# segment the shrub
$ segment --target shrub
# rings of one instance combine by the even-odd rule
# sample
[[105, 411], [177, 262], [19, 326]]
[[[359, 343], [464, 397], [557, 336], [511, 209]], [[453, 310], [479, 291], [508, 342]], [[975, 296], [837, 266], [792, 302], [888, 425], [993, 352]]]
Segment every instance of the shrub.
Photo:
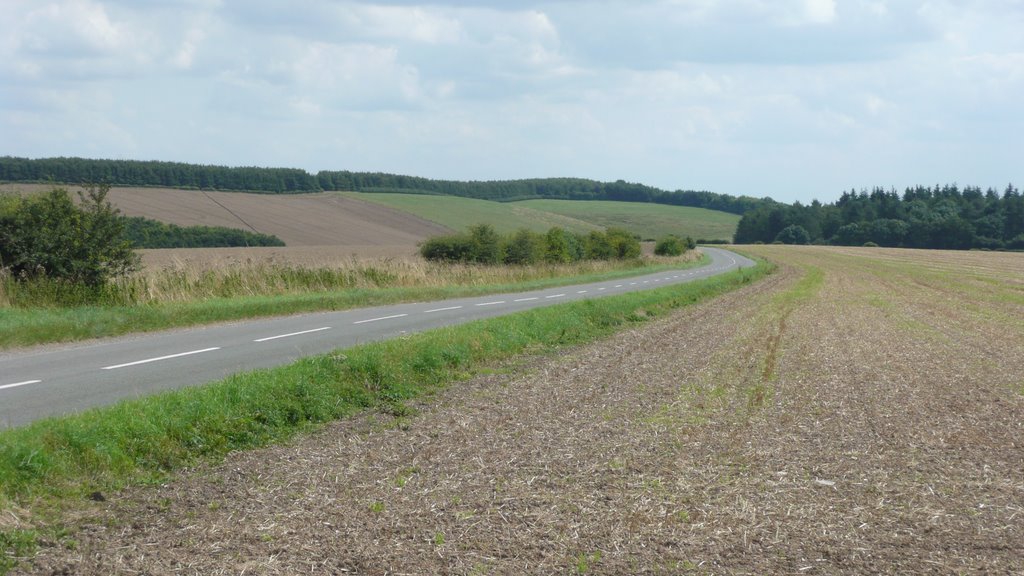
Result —
[[558, 227], [554, 227], [549, 230], [545, 236], [545, 249], [544, 260], [549, 263], [566, 263], [572, 260], [569, 248], [569, 244], [564, 230]]
[[[471, 227], [468, 233], [434, 237], [427, 240], [420, 246], [420, 253], [425, 259], [433, 261], [468, 262], [487, 264], [501, 263], [523, 265], [541, 262], [558, 263], [576, 262], [587, 259], [603, 260], [640, 258], [641, 250], [638, 238], [621, 229], [610, 229], [605, 232], [592, 232], [587, 236], [571, 233], [556, 227], [542, 235], [523, 229], [510, 236], [500, 237], [491, 226], [483, 224]], [[692, 246], [692, 240], [686, 240]]]
[[688, 248], [684, 240], [681, 239], [677, 236], [672, 235], [661, 239], [657, 242], [654, 251], [655, 254], [661, 256], [678, 256], [684, 253]]
[[639, 238], [623, 229], [615, 228], [608, 228], [605, 233], [612, 247], [613, 258], [624, 259], [638, 258], [641, 254], [641, 248]]
[[126, 275], [138, 267], [139, 260], [125, 234], [125, 220], [106, 199], [110, 186], [90, 186], [78, 194], [81, 202], [77, 206], [66, 189], [56, 187], [47, 193], [35, 196], [7, 198], [0, 206], [0, 267], [8, 270], [17, 281], [40, 278], [90, 287], [101, 287], [111, 278]]
[[506, 240], [504, 247], [504, 263], [514, 265], [529, 265], [538, 263], [543, 259], [544, 249], [543, 237], [527, 229], [520, 229]]
[[806, 245], [810, 243], [810, 235], [806, 229], [802, 226], [793, 224], [782, 229], [775, 238], [775, 243], [792, 244]]
[[588, 236], [586, 240], [586, 258], [598, 260], [611, 260], [614, 256], [614, 248], [607, 234], [602, 232], [592, 231]]
[[469, 233], [472, 246], [472, 261], [485, 264], [496, 264], [502, 261], [501, 239], [493, 227], [487, 224], [480, 224], [470, 228]]
[[474, 253], [474, 246], [470, 237], [463, 234], [431, 237], [420, 246], [420, 253], [425, 259], [433, 261], [462, 262], [468, 262], [472, 260]]

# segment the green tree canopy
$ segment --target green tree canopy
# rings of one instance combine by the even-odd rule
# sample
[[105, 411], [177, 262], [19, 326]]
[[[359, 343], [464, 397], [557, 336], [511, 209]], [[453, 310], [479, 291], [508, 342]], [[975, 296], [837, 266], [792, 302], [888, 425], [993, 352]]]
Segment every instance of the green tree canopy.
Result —
[[108, 279], [129, 273], [138, 267], [138, 258], [125, 234], [125, 221], [106, 199], [109, 186], [91, 186], [79, 193], [80, 201], [77, 206], [66, 189], [54, 188], [48, 193], [26, 197], [8, 196], [0, 206], [0, 266], [19, 280], [42, 277], [91, 286], [103, 285]]

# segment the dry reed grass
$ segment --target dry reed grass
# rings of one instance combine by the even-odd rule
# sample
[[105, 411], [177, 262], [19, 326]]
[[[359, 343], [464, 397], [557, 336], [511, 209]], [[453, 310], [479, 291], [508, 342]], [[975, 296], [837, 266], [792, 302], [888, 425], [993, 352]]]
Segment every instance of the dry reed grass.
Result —
[[[487, 266], [472, 264], [452, 264], [428, 262], [405, 246], [353, 251], [350, 247], [304, 248], [159, 250], [142, 251], [143, 267], [138, 273], [113, 281], [117, 302], [138, 305], [197, 302], [208, 299], [256, 296], [278, 296], [363, 289], [394, 288], [447, 288], [507, 285], [553, 278], [598, 274], [648, 265], [688, 262], [700, 258], [696, 251], [673, 259], [645, 256], [642, 260], [625, 262], [590, 261], [559, 265], [513, 266]], [[14, 302], [7, 283], [0, 281], [0, 308], [13, 306]]]

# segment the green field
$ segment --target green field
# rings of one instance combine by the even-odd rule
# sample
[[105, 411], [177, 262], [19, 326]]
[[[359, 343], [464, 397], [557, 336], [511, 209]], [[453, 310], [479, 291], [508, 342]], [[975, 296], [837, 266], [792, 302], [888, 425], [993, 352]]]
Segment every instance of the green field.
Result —
[[375, 202], [410, 213], [460, 231], [474, 224], [484, 223], [492, 225], [501, 233], [511, 232], [523, 227], [541, 233], [556, 225], [579, 233], [611, 227], [621, 227], [639, 235], [644, 239], [656, 239], [670, 234], [710, 240], [718, 239], [731, 240], [740, 216], [732, 214], [699, 208], [643, 203], [600, 201], [536, 200], [507, 203], [448, 196], [380, 193], [342, 193], [349, 197]]
[[523, 207], [581, 220], [604, 227], [620, 227], [640, 235], [644, 239], [657, 239], [671, 234], [709, 240], [731, 240], [740, 219], [738, 215], [701, 208], [642, 203], [603, 201], [536, 200], [515, 203]]
[[501, 203], [492, 201], [450, 196], [408, 194], [343, 192], [343, 196], [373, 202], [404, 211], [446, 226], [456, 231], [462, 231], [470, 226], [478, 224], [489, 224], [502, 234], [525, 228], [535, 232], [544, 232], [556, 226], [572, 231], [585, 233], [594, 230], [600, 230], [604, 226], [550, 212], [534, 209], [519, 203]]

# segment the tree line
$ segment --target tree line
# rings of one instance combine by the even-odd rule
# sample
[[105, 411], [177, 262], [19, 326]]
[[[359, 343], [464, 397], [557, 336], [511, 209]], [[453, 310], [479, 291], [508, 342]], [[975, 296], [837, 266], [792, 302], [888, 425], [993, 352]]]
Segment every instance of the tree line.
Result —
[[1024, 196], [1010, 183], [1001, 194], [995, 189], [948, 184], [930, 187], [920, 186], [905, 189], [902, 195], [894, 189], [875, 188], [870, 190], [844, 192], [836, 203], [822, 204], [816, 200], [807, 206], [797, 202], [791, 205], [767, 202], [742, 216], [733, 239], [737, 243], [775, 242], [792, 243], [821, 243], [856, 246], [865, 244], [892, 247], [947, 249], [1024, 249]]
[[180, 226], [140, 217], [125, 217], [125, 234], [133, 248], [143, 249], [166, 248], [248, 247], [267, 246], [285, 246], [284, 242], [274, 235], [250, 232], [245, 230], [223, 227], [199, 226]]
[[614, 182], [603, 182], [579, 178], [552, 178], [493, 181], [455, 181], [389, 174], [342, 171], [322, 171], [317, 174], [322, 190], [345, 190], [369, 192], [447, 195], [506, 202], [535, 199], [596, 200], [651, 203], [695, 207], [740, 214], [758, 206], [767, 200], [743, 196], [738, 197], [705, 191], [682, 190], [668, 191], [645, 185], [618, 180]]
[[625, 230], [615, 228], [583, 234], [571, 232], [558, 227], [551, 228], [544, 234], [524, 229], [505, 235], [498, 234], [492, 226], [485, 224], [471, 226], [466, 232], [429, 238], [420, 246], [420, 253], [427, 260], [436, 261], [485, 264], [527, 265], [543, 263], [555, 264], [575, 262], [586, 260], [625, 260], [641, 257], [641, 248], [639, 238]]
[[704, 208], [738, 214], [742, 214], [768, 201], [747, 196], [738, 197], [705, 191], [684, 190], [668, 191], [645, 185], [623, 181], [603, 182], [578, 178], [554, 178], [489, 181], [450, 181], [375, 172], [321, 171], [314, 175], [300, 169], [282, 168], [232, 167], [153, 161], [86, 159], [71, 157], [34, 159], [0, 156], [0, 182], [50, 182], [64, 184], [106, 184], [114, 186], [148, 186], [193, 189], [208, 189], [270, 193], [296, 193], [326, 191], [380, 192], [449, 195], [497, 201], [512, 201], [532, 199], [601, 200], [653, 203]]
[[36, 182], [66, 184], [104, 184], [112, 186], [147, 186], [192, 189], [232, 190], [271, 193], [294, 193], [318, 191], [317, 178], [301, 169], [248, 167], [231, 167], [156, 161], [114, 160], [101, 160], [65, 157], [33, 159], [6, 156], [0, 158], [0, 181], [15, 182]]

